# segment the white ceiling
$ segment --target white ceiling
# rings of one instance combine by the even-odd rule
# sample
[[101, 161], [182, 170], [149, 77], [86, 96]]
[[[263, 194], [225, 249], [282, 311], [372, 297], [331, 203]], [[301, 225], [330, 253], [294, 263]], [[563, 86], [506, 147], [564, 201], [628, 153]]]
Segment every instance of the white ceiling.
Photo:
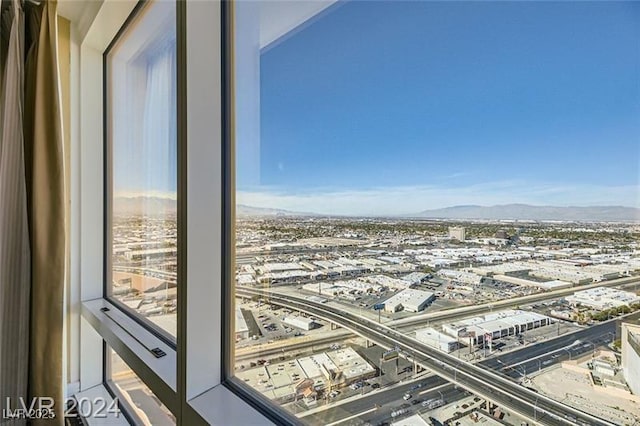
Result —
[[332, 5], [338, 2], [335, 0], [264, 0], [259, 1], [260, 7], [260, 48], [268, 47], [275, 42], [279, 42], [284, 37], [289, 36], [302, 28], [312, 22], [314, 18], [321, 16], [323, 11]]
[[[260, 23], [260, 47], [264, 48], [278, 42], [312, 22], [331, 6], [338, 2], [335, 0], [260, 0], [253, 2], [259, 7]], [[58, 14], [74, 23], [77, 27], [81, 41], [83, 38], [104, 2], [104, 0], [58, 0]]]

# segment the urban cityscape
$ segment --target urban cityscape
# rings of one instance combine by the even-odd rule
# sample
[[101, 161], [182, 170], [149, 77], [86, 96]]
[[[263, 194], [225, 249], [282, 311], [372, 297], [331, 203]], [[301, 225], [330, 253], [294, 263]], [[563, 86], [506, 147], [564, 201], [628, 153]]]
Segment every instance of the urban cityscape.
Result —
[[[329, 217], [238, 206], [236, 229], [235, 378], [307, 424], [318, 425], [532, 424], [603, 424], [632, 425], [640, 423], [640, 291], [639, 222], [618, 222]], [[113, 295], [175, 336], [176, 260], [175, 218], [123, 216], [114, 226]]]

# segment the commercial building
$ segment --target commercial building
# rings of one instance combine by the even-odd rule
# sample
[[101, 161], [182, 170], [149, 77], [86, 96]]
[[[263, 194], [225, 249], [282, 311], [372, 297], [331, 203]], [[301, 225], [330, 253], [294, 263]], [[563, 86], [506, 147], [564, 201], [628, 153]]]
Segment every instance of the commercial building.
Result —
[[305, 330], [310, 330], [316, 327], [317, 323], [311, 319], [299, 316], [288, 316], [283, 319], [283, 323], [298, 328]]
[[488, 314], [481, 317], [475, 317], [461, 320], [455, 323], [443, 324], [443, 331], [453, 337], [460, 338], [462, 342], [469, 343], [470, 339], [472, 344], [480, 344], [490, 340], [492, 341], [504, 337], [519, 334], [523, 332], [551, 324], [555, 322], [552, 318], [533, 312], [517, 310], [506, 310]]
[[125, 257], [129, 260], [133, 261], [151, 259], [162, 259], [167, 258], [169, 259], [175, 257], [177, 253], [177, 247], [170, 247], [168, 248], [157, 248], [153, 249], [133, 250], [124, 253]]
[[372, 366], [352, 348], [348, 347], [336, 350], [312, 355], [307, 357], [299, 358], [297, 362], [307, 378], [313, 379], [316, 384], [316, 390], [330, 387], [332, 388], [349, 384], [367, 378], [372, 377], [376, 372], [375, 368]]
[[265, 263], [257, 268], [263, 273], [274, 272], [279, 272], [297, 270], [303, 269], [300, 264], [291, 262], [289, 263]]
[[419, 272], [413, 272], [409, 274], [402, 277], [401, 279], [408, 282], [412, 285], [414, 285], [422, 283], [427, 280], [430, 276], [430, 274]]
[[629, 306], [636, 303], [640, 303], [640, 297], [634, 293], [606, 287], [598, 287], [576, 292], [571, 296], [566, 297], [566, 300], [573, 305], [579, 305], [601, 310], [625, 306]]
[[438, 271], [438, 275], [442, 277], [446, 278], [454, 282], [458, 282], [464, 284], [475, 285], [479, 285], [483, 277], [475, 273], [462, 270], [448, 269], [442, 269]]
[[425, 344], [445, 352], [449, 353], [457, 349], [459, 344], [457, 339], [438, 331], [431, 327], [427, 328], [416, 330], [416, 339]]
[[386, 276], [387, 275], [373, 275], [371, 276], [362, 277], [361, 280], [371, 284], [376, 284], [382, 287], [394, 289], [404, 289], [408, 288], [412, 285], [407, 281]]
[[465, 228], [463, 227], [449, 227], [449, 236], [451, 239], [455, 239], [459, 241], [465, 241], [465, 236], [466, 238], [465, 232]]
[[624, 377], [630, 390], [636, 395], [640, 395], [640, 321], [636, 321], [632, 322], [623, 322], [621, 325], [621, 349], [622, 355], [621, 364]]
[[432, 423], [425, 421], [418, 413], [413, 415], [396, 421], [390, 424], [393, 426], [428, 426]]
[[546, 290], [557, 290], [570, 287], [573, 285], [569, 282], [560, 280], [538, 281], [525, 278], [499, 274], [500, 275], [494, 275], [492, 279], [516, 285], [523, 286], [535, 287]]
[[384, 310], [387, 312], [396, 312], [402, 310], [413, 312], [417, 312], [421, 311], [435, 299], [434, 293], [413, 289], [405, 289], [396, 294], [384, 302], [385, 306]]

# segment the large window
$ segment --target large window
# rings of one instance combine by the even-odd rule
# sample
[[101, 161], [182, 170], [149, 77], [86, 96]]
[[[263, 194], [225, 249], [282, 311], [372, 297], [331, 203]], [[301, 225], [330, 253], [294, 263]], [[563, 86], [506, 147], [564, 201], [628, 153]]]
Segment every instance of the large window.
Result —
[[174, 338], [176, 334], [177, 286], [177, 212], [176, 21], [175, 3], [170, 1], [156, 1], [140, 6], [106, 54], [107, 120], [107, 165], [106, 172], [108, 205], [106, 293], [123, 307]]
[[235, 252], [232, 276], [234, 309], [229, 311], [235, 348], [230, 369], [233, 383], [306, 424], [432, 424], [483, 421], [495, 416], [510, 424], [536, 420], [548, 424], [618, 424], [634, 417], [632, 398], [621, 396], [611, 411], [583, 377], [597, 377], [595, 386], [605, 386], [604, 370], [616, 372], [608, 346], [615, 338], [614, 318], [640, 308], [636, 284], [640, 270], [639, 246], [640, 70], [640, 10], [637, 3], [453, 2], [388, 1], [242, 2], [235, 2], [234, 53], [235, 216], [231, 222]]
[[590, 386], [625, 388], [618, 380], [613, 345], [616, 319], [639, 308], [639, 136], [640, 3], [617, 2], [234, 1], [104, 1], [82, 45], [82, 118], [80, 270], [82, 313], [78, 342], [80, 387], [85, 392], [108, 389], [148, 423], [247, 425], [261, 424], [387, 424], [492, 423], [496, 417], [509, 424], [602, 425], [633, 423], [636, 414], [628, 397], [595, 391]]

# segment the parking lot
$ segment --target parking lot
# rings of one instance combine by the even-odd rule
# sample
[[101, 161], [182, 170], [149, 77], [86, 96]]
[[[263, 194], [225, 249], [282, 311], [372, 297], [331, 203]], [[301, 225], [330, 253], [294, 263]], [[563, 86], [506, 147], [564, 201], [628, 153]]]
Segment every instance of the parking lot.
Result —
[[317, 333], [321, 333], [330, 329], [329, 325], [325, 321], [318, 319], [313, 319], [317, 326], [311, 330], [303, 330], [284, 323], [283, 322], [284, 317], [292, 315], [295, 316], [299, 315], [304, 316], [304, 314], [292, 313], [290, 310], [273, 305], [257, 302], [245, 302], [237, 301], [238, 305], [243, 312], [249, 331], [249, 339], [245, 339], [241, 340], [237, 343], [237, 347], [242, 347], [264, 343], [271, 343], [275, 341]]

